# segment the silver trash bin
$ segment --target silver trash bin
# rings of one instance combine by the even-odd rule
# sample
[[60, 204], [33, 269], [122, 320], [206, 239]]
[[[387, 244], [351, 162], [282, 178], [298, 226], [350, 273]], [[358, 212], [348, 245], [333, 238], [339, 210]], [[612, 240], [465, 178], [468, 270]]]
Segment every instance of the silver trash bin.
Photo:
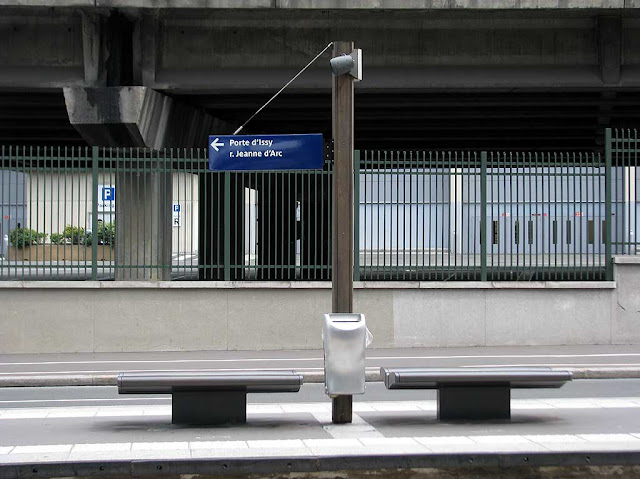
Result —
[[325, 376], [325, 393], [331, 396], [342, 395], [365, 394], [365, 365], [366, 325], [364, 315], [355, 313], [324, 313], [323, 330], [324, 364]]

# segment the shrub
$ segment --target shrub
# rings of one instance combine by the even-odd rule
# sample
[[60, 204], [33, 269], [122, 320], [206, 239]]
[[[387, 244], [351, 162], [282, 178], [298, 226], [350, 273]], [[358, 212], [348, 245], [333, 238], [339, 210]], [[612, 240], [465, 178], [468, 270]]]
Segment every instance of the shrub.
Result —
[[50, 236], [50, 240], [51, 244], [56, 244], [56, 245], [64, 243], [65, 238], [63, 234], [57, 233], [52, 233]]
[[64, 230], [62, 235], [64, 239], [69, 240], [73, 245], [81, 244], [85, 239], [85, 229], [81, 227], [77, 226], [73, 226], [67, 225]]
[[44, 242], [48, 235], [45, 233], [39, 233], [35, 230], [24, 228], [16, 228], [11, 230], [9, 234], [9, 240], [12, 246], [23, 248], [28, 245], [32, 245], [42, 243]]
[[[115, 244], [115, 223], [107, 223], [99, 222], [97, 232], [97, 240], [98, 244], [103, 245], [111, 245]], [[93, 236], [91, 231], [86, 231], [84, 238], [84, 245], [92, 245], [93, 240]]]
[[101, 244], [110, 245], [115, 244], [115, 223], [100, 223], [98, 227], [98, 240]]

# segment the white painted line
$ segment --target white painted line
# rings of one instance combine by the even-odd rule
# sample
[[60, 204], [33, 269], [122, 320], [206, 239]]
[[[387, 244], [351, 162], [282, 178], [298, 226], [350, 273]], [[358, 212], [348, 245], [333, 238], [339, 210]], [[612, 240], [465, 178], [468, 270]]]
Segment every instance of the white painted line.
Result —
[[248, 445], [246, 441], [241, 441], [232, 440], [228, 441], [193, 441], [189, 443], [191, 450], [200, 450], [223, 449], [248, 449]]
[[18, 446], [14, 447], [10, 454], [30, 454], [53, 453], [66, 453], [70, 452], [73, 446], [72, 444], [64, 444], [62, 445], [40, 445]]
[[359, 440], [363, 445], [368, 447], [371, 446], [418, 446], [419, 444], [414, 438], [410, 437], [366, 437], [362, 438], [359, 438]]
[[[139, 404], [135, 405], [114, 405], [89, 407], [85, 406], [76, 406], [45, 408], [10, 408], [0, 409], [0, 420], [39, 419], [106, 417], [149, 416], [170, 416], [171, 410], [170, 405], [152, 405]], [[551, 398], [529, 399], [513, 399], [511, 403], [512, 410], [544, 409], [635, 409], [640, 408], [640, 398], [614, 398], [609, 402], [599, 398]], [[320, 424], [331, 425], [331, 406], [329, 402], [317, 403], [252, 403], [247, 405], [247, 415], [284, 414], [307, 413], [313, 415]], [[404, 412], [408, 414], [425, 415], [433, 414], [437, 409], [436, 400], [430, 401], [387, 401], [355, 402], [353, 406], [354, 413], [365, 412]], [[373, 428], [357, 414], [353, 414], [354, 421], [351, 425], [338, 426], [336, 430], [343, 428], [347, 432], [349, 427], [364, 425]]]
[[566, 444], [577, 443], [579, 444], [588, 442], [586, 440], [575, 435], [560, 434], [558, 435], [525, 435], [523, 436], [531, 441], [544, 445], [545, 444]]
[[185, 441], [183, 442], [135, 442], [131, 444], [131, 451], [164, 451], [189, 450], [189, 443]]
[[639, 367], [640, 363], [512, 363], [498, 364], [493, 363], [489, 364], [467, 365], [462, 367], [470, 368], [499, 367], [525, 367], [529, 366], [534, 367], [554, 367], [559, 368], [563, 367], [572, 368], [603, 368], [610, 367], [608, 368], [619, 367]]
[[479, 436], [468, 436], [473, 442], [480, 444], [488, 444], [492, 445], [497, 444], [531, 444], [532, 442], [523, 436], [519, 435], [481, 435]]
[[344, 448], [362, 448], [365, 446], [358, 439], [352, 438], [333, 438], [331, 439], [306, 439], [302, 442], [308, 447], [317, 448], [327, 447]]
[[99, 410], [99, 407], [79, 407], [77, 408], [52, 408], [47, 416], [47, 419], [54, 418], [92, 417], [96, 415]]
[[131, 450], [131, 443], [95, 443], [91, 444], [77, 444], [73, 446], [72, 453], [85, 452], [108, 452], [123, 451], [127, 451]]
[[260, 449], [271, 448], [281, 448], [285, 449], [290, 448], [304, 448], [306, 447], [302, 440], [298, 439], [294, 439], [290, 440], [248, 440], [247, 442], [249, 449], [256, 448]]
[[144, 364], [148, 363], [155, 364], [162, 364], [189, 363], [244, 362], [286, 361], [323, 361], [323, 357], [315, 357], [311, 358], [258, 358], [218, 359], [182, 359], [160, 360], [102, 360], [80, 361], [53, 361], [31, 362], [0, 362], [0, 366], [19, 366], [42, 365], [61, 365], [84, 364]]
[[629, 434], [578, 434], [577, 436], [589, 442], [593, 443], [614, 442], [635, 443], [640, 446], [640, 438], [638, 438]]
[[[230, 358], [208, 359], [180, 359], [158, 360], [145, 359], [125, 360], [101, 360], [79, 361], [51, 361], [29, 362], [1, 362], [0, 366], [58, 365], [83, 364], [105, 364], [170, 363], [186, 363], [247, 362], [254, 362], [277, 361], [287, 362], [304, 361], [323, 361], [322, 356], [316, 357], [278, 358], [265, 357], [261, 358]], [[411, 356], [370, 356], [366, 359], [371, 361], [380, 360], [428, 360], [441, 359], [445, 360], [454, 359], [477, 359], [532, 358], [594, 358], [617, 357], [640, 357], [640, 353], [595, 353], [593, 354], [538, 354], [470, 355], [447, 355]]]
[[95, 417], [111, 417], [134, 416], [144, 416], [144, 406], [127, 406], [123, 407], [113, 406], [107, 406], [105, 407], [101, 407], [96, 414]]
[[463, 436], [440, 436], [438, 437], [413, 437], [417, 442], [424, 445], [428, 447], [435, 446], [448, 446], [471, 445], [475, 443], [469, 437]]
[[49, 409], [40, 409], [30, 408], [24, 409], [10, 409], [0, 410], [0, 419], [29, 419], [46, 418], [50, 411]]

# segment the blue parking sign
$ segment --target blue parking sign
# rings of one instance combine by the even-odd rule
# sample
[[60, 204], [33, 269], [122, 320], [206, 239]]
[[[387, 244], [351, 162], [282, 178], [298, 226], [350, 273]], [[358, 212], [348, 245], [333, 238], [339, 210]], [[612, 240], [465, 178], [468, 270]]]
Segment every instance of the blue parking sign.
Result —
[[103, 187], [102, 190], [102, 200], [105, 201], [111, 201], [115, 200], [115, 187]]

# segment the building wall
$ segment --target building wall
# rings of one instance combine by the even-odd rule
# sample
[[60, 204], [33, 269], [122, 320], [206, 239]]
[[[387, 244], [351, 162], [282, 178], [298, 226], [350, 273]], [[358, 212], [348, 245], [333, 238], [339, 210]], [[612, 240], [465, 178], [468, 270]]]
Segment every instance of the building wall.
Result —
[[[4, 311], [0, 318], [0, 353], [143, 351], [166, 350], [216, 350], [321, 349], [321, 316], [331, 309], [331, 283], [224, 283], [194, 282], [126, 283], [124, 282], [0, 282], [0, 302]], [[365, 314], [368, 326], [374, 337], [373, 348], [410, 347], [593, 344], [640, 344], [640, 305], [637, 292], [640, 285], [640, 263], [636, 257], [617, 258], [615, 282], [511, 283], [356, 283], [354, 310]]]
[[[38, 172], [22, 175], [25, 207], [25, 216], [28, 220], [21, 225], [45, 233], [62, 233], [67, 225], [92, 230], [92, 206], [93, 194], [91, 186], [92, 180], [91, 173], [64, 173]], [[198, 225], [198, 180], [196, 175], [175, 172], [173, 176], [173, 205], [180, 205], [180, 213], [179, 226], [172, 226], [172, 251], [179, 254], [183, 253], [188, 254], [197, 253]], [[117, 198], [117, 188], [115, 201], [103, 201], [100, 196], [99, 188], [98, 217], [106, 223], [115, 222], [115, 202]], [[115, 174], [101, 173], [98, 179], [98, 186], [116, 186]], [[0, 196], [2, 193], [2, 185], [0, 185]], [[140, 188], [146, 187], [141, 183]]]

